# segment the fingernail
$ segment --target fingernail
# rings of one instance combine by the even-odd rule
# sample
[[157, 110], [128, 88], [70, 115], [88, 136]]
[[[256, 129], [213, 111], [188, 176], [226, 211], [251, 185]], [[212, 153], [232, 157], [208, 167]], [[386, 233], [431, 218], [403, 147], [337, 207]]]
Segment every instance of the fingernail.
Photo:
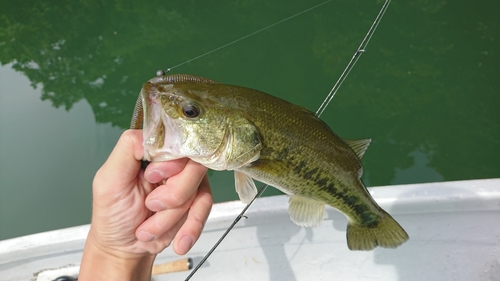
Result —
[[138, 240], [145, 241], [143, 242], [148, 242], [154, 240], [156, 237], [148, 232], [143, 230], [141, 230], [137, 235]]
[[156, 212], [167, 209], [167, 206], [159, 200], [157, 199], [152, 199], [147, 202], [147, 205], [148, 209], [154, 212]]
[[147, 180], [152, 183], [157, 183], [165, 179], [166, 178], [164, 172], [160, 170], [151, 170], [147, 175]]
[[183, 236], [179, 242], [178, 247], [179, 247], [179, 251], [183, 253], [187, 253], [192, 247], [194, 242], [193, 243], [193, 239], [189, 236]]

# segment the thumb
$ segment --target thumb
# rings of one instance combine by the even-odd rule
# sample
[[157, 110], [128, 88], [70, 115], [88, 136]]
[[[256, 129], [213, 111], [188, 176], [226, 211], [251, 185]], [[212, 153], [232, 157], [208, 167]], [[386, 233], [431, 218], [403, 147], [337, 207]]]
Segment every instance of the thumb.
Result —
[[142, 130], [126, 130], [121, 136], [113, 150], [106, 161], [96, 174], [94, 181], [94, 187], [98, 186], [101, 187], [109, 187], [116, 186], [119, 188], [136, 180], [144, 153], [142, 143], [143, 138], [142, 135]]

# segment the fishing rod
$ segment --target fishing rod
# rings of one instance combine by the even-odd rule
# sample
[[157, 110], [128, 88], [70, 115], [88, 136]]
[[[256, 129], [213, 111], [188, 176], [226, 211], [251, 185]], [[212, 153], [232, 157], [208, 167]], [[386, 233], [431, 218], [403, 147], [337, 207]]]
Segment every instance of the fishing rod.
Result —
[[376, 29], [387, 9], [391, 1], [392, 0], [386, 0], [369, 30], [356, 51], [353, 55], [351, 59], [339, 78], [331, 90], [318, 109], [315, 114], [318, 118], [321, 115], [335, 95], [338, 90], [358, 60], [365, 51], [368, 44]]
[[315, 9], [328, 3], [334, 0], [328, 0], [304, 10], [286, 18], [260, 29], [253, 32], [221, 46], [212, 50], [185, 61], [172, 67], [168, 68], [164, 71], [160, 70], [157, 73], [157, 77], [167, 72], [169, 72], [173, 69], [185, 64], [193, 61], [203, 57], [224, 48], [243, 40], [248, 38], [270, 28], [303, 14]]
[[[364, 52], [366, 52], [366, 47], [378, 26], [388, 7], [391, 1], [392, 0], [386, 0], [367, 33], [339, 78], [321, 104], [315, 114], [318, 118], [323, 113], [356, 63]], [[244, 214], [257, 198], [261, 196], [268, 186], [268, 185], [264, 183], [250, 203], [249, 202], [223, 234], [187, 277], [184, 281], [189, 281], [191, 278], [206, 261], [234, 227], [242, 218], [247, 218]], [[243, 37], [218, 48], [185, 62], [186, 63], [193, 60], [201, 57], [237, 42], [257, 33], [283, 22], [298, 15], [332, 1], [330, 0], [315, 6], [288, 18]], [[166, 72], [170, 71], [173, 68], [169, 68]], [[185, 63], [176, 65], [176, 67]]]

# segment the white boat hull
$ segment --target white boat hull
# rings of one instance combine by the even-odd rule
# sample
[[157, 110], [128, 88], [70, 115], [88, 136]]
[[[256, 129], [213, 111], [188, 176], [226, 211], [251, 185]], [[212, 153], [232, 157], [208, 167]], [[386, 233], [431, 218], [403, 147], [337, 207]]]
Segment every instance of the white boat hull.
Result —
[[[348, 250], [345, 239], [346, 217], [332, 208], [326, 208], [325, 218], [321, 226], [314, 228], [305, 228], [297, 226], [290, 221], [288, 214], [288, 198], [284, 196], [259, 198], [246, 213], [247, 219], [243, 218], [191, 280], [292, 280], [468, 280], [500, 280], [500, 179], [462, 181], [378, 187], [369, 188], [375, 200], [403, 226], [410, 236], [410, 240], [396, 249], [378, 249], [368, 252], [353, 252]], [[0, 281], [37, 280], [36, 273], [51, 268], [57, 268], [79, 264], [89, 225], [74, 227], [0, 241]], [[187, 256], [196, 258], [205, 255], [244, 207], [239, 201], [215, 204], [202, 236]], [[181, 272], [155, 276], [153, 280], [184, 280], [189, 272]], [[180, 259], [170, 248], [158, 255], [157, 263]]]

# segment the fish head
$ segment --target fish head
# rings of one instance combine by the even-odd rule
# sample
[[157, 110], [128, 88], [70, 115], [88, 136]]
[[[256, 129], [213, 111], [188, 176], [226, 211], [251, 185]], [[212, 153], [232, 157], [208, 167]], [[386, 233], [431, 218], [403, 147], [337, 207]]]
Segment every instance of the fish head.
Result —
[[141, 92], [144, 114], [143, 133], [144, 159], [155, 162], [172, 160], [186, 157], [215, 170], [231, 170], [256, 159], [261, 147], [258, 133], [252, 124], [229, 106], [223, 103], [213, 90], [214, 85], [199, 83], [173, 83], [152, 79], [143, 85]]

